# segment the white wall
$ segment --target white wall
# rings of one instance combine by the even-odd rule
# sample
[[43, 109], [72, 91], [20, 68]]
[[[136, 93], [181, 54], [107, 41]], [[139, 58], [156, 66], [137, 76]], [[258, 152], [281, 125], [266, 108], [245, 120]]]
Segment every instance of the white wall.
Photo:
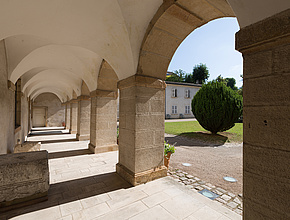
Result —
[[[166, 91], [166, 106], [165, 115], [170, 114], [171, 118], [179, 118], [180, 114], [183, 114], [184, 118], [190, 118], [194, 117], [191, 110], [191, 102], [194, 96], [200, 88], [201, 87], [193, 86], [179, 85], [167, 84]], [[176, 88], [177, 90], [177, 97], [172, 97], [172, 89], [173, 89]], [[177, 114], [172, 114], [172, 106], [177, 106]], [[190, 106], [190, 114], [185, 114], [185, 106]], [[186, 98], [186, 90], [190, 89], [190, 98]]]

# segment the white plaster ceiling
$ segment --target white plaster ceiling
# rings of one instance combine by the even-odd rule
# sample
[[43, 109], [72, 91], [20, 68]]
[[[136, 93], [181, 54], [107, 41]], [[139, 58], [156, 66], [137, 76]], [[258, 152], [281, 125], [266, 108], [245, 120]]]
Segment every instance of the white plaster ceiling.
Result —
[[238, 19], [239, 24], [241, 28], [257, 22], [262, 20], [273, 15], [290, 8], [290, 0], [227, 0], [229, 4], [230, 4]]
[[8, 62], [9, 79], [15, 83], [19, 77], [27, 73], [36, 69], [46, 70], [47, 69], [54, 69], [56, 74], [60, 70], [69, 71], [79, 76], [87, 85], [90, 91], [97, 89], [97, 78], [101, 62], [104, 58], [112, 67], [120, 80], [135, 74], [137, 65], [140, 47], [147, 28], [150, 21], [163, 1], [161, 0], [108, 0], [104, 1], [88, 0], [84, 1], [74, 0], [29, 0], [25, 1], [17, 0], [15, 1], [1, 1], [0, 14], [0, 40], [5, 39]]

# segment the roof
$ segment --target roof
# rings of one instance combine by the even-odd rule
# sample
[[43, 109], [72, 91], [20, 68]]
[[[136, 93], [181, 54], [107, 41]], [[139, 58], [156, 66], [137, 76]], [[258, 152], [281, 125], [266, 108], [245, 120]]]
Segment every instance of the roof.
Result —
[[202, 87], [202, 84], [198, 84], [190, 83], [178, 82], [166, 81], [165, 80], [166, 84], [177, 85], [189, 86], [198, 87]]

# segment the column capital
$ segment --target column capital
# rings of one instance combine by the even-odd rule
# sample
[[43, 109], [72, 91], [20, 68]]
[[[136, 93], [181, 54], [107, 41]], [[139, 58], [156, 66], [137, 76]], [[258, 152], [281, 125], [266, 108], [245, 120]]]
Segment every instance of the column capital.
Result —
[[166, 82], [160, 79], [147, 76], [138, 75], [134, 75], [134, 76], [129, 77], [118, 82], [118, 88], [121, 89], [129, 88], [134, 86], [147, 87], [161, 89], [165, 89], [166, 87]]
[[115, 100], [118, 96], [118, 92], [117, 91], [109, 90], [102, 90], [98, 89], [96, 90], [91, 92], [90, 95], [91, 99], [93, 97], [102, 97], [115, 98]]
[[16, 92], [16, 87], [14, 83], [9, 80], [8, 81], [8, 89], [14, 92], [15, 90]]
[[290, 22], [289, 24], [290, 8], [282, 12], [258, 22], [245, 27], [236, 33], [236, 50], [237, 50], [243, 53], [246, 52], [259, 51], [280, 45], [284, 45], [286, 43], [290, 43]]
[[68, 104], [77, 103], [78, 101], [78, 99], [72, 99], [69, 101], [67, 101]]

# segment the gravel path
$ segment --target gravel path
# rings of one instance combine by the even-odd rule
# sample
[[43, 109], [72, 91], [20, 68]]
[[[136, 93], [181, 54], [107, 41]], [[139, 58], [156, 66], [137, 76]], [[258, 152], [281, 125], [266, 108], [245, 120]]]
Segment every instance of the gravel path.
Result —
[[[174, 135], [169, 134], [165, 134], [165, 139], [168, 143], [173, 144], [175, 143], [176, 151], [171, 158], [170, 162], [170, 166], [173, 168], [182, 170], [186, 172], [218, 187], [224, 188], [224, 189], [237, 195], [242, 193], [242, 144], [237, 144], [235, 143], [222, 145], [218, 146], [205, 144], [196, 140]], [[223, 176], [230, 176], [235, 178], [238, 182], [233, 183], [223, 180]], [[188, 167], [182, 165], [182, 163], [189, 163], [192, 165]]]

